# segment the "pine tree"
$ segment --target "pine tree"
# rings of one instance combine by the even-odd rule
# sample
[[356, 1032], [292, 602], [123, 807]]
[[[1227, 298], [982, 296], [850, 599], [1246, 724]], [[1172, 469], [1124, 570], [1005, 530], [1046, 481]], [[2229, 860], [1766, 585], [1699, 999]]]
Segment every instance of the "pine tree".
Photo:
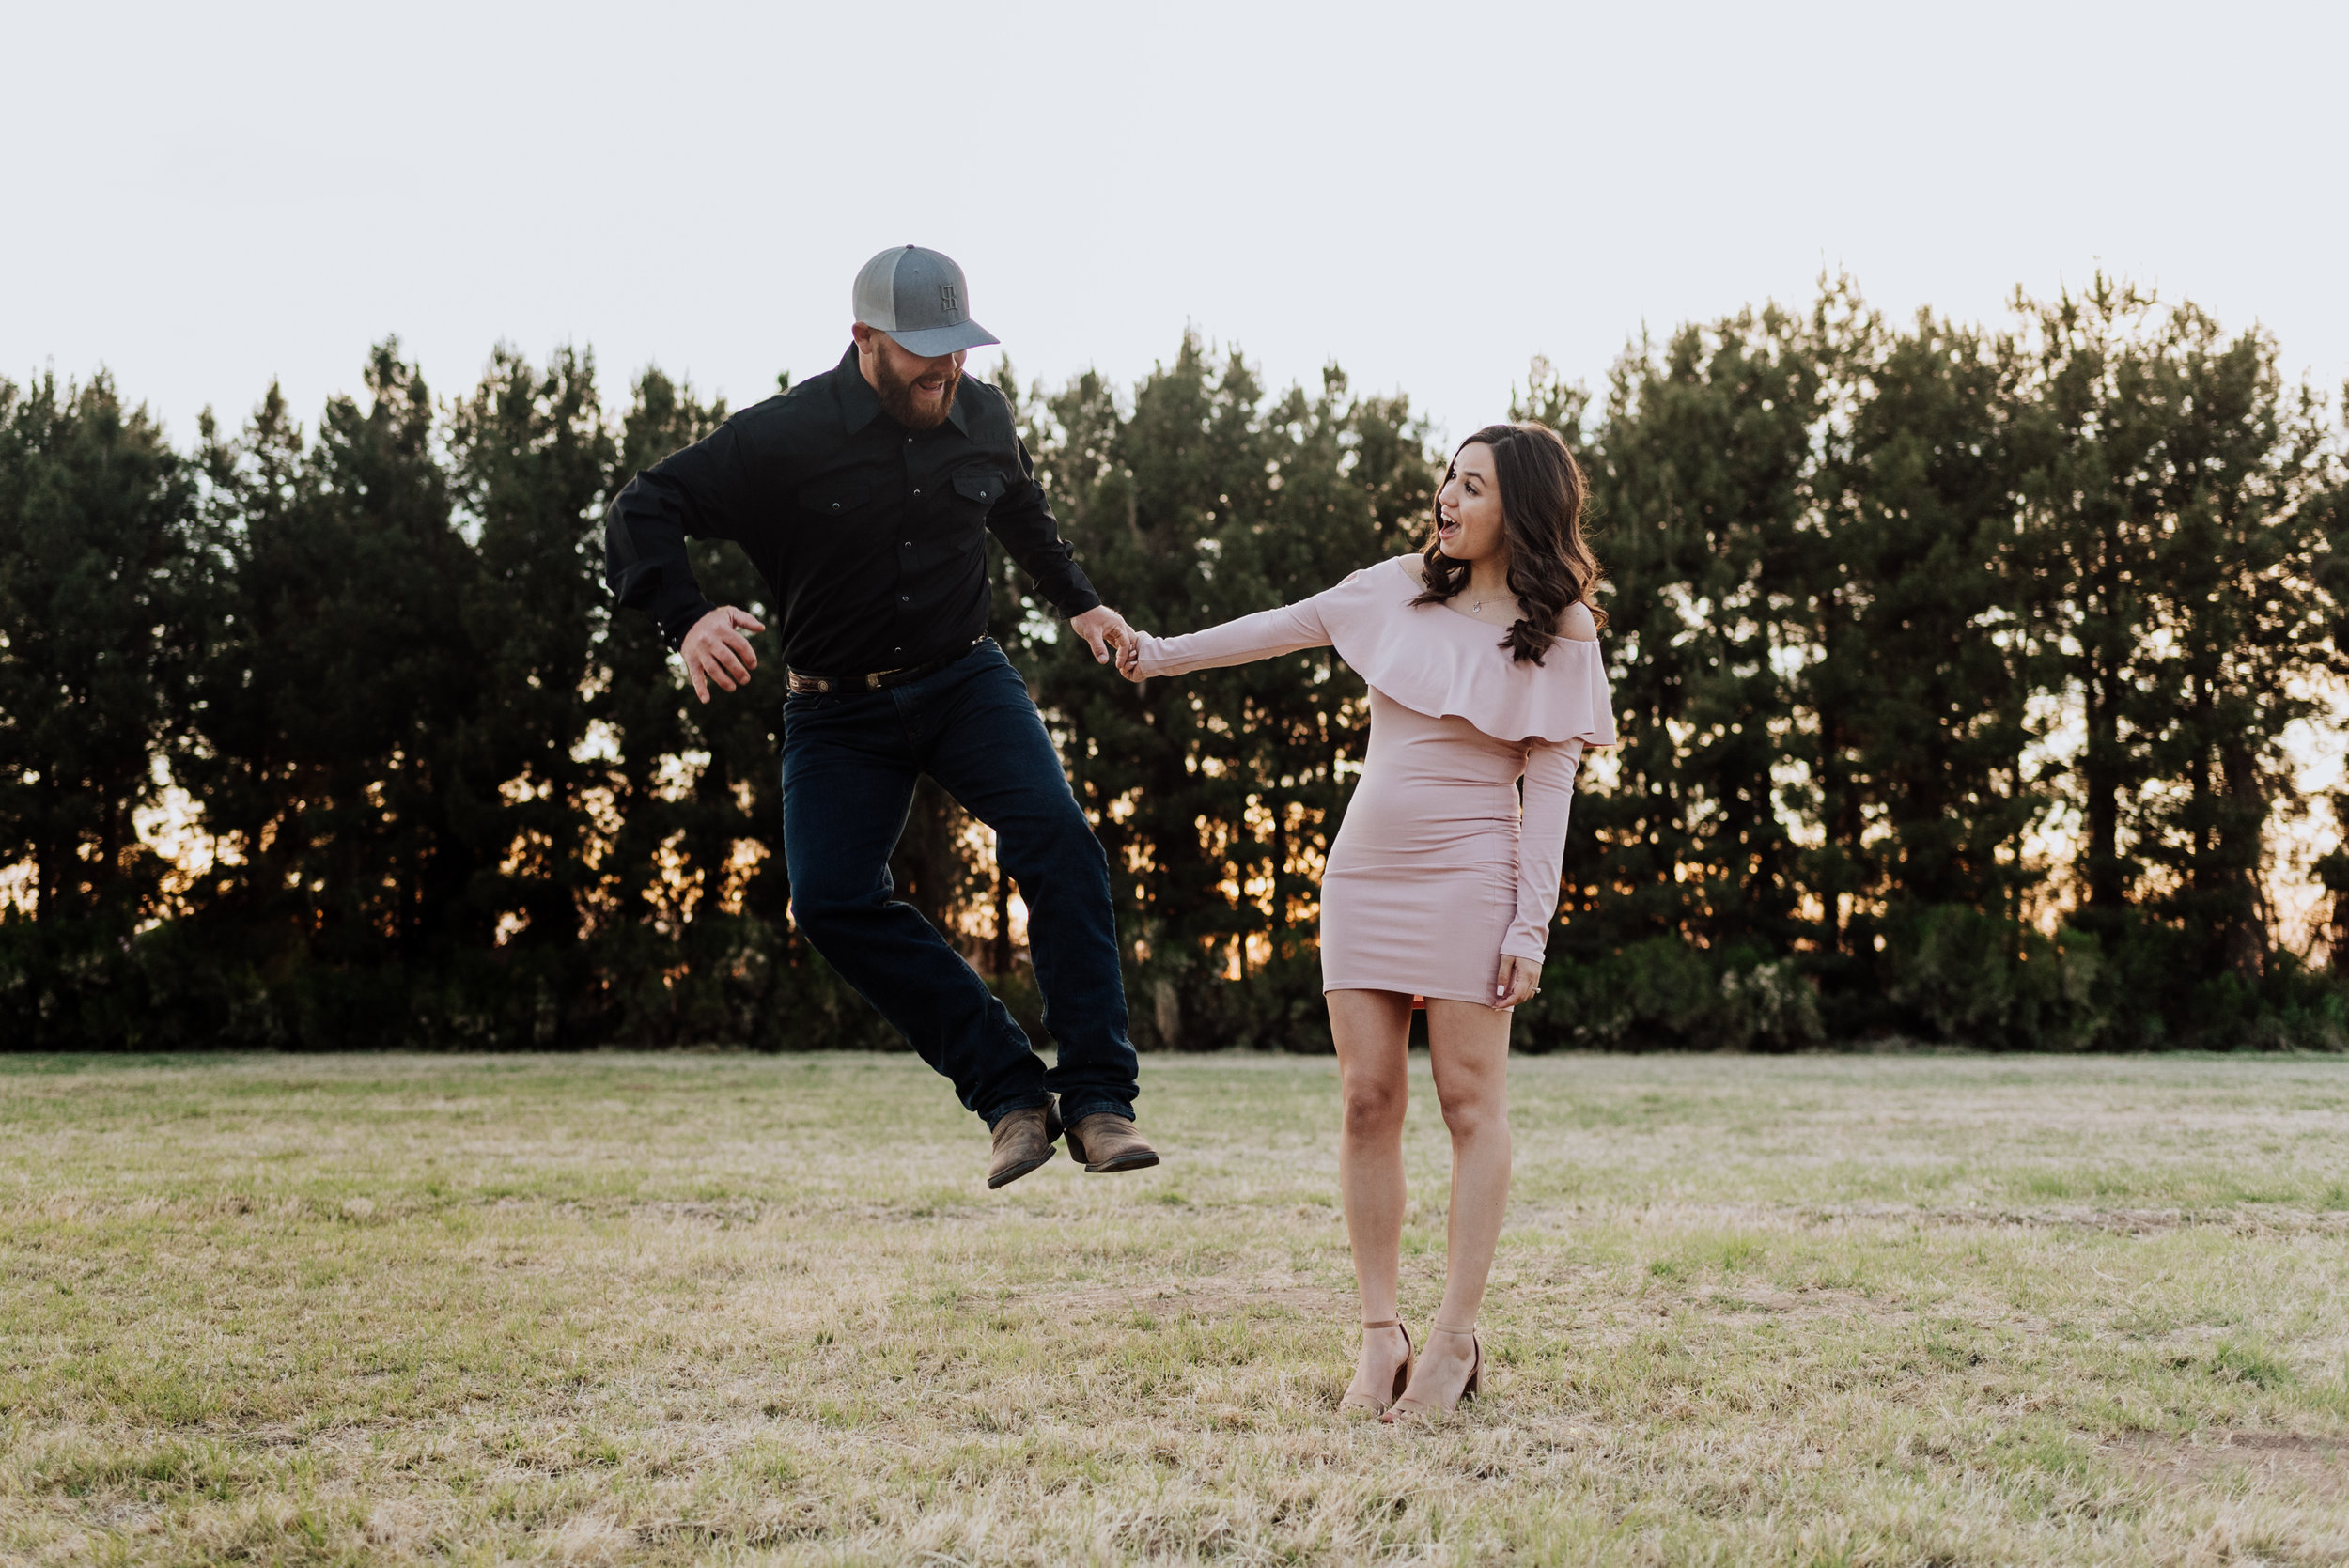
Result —
[[191, 682], [214, 614], [211, 574], [199, 532], [194, 475], [143, 408], [126, 410], [104, 375], [61, 389], [52, 375], [23, 389], [0, 380], [0, 866], [23, 867], [0, 908], [0, 1032], [20, 1045], [100, 1047], [174, 1042], [174, 1019], [154, 1010], [132, 950], [143, 924], [170, 912], [166, 864], [141, 838], [139, 814], [159, 804], [160, 765], [187, 739], [195, 717]]
[[327, 1046], [495, 1034], [449, 990], [460, 956], [492, 947], [498, 908], [483, 879], [497, 863], [473, 830], [497, 801], [497, 783], [469, 767], [482, 664], [464, 618], [478, 565], [457, 522], [449, 480], [438, 458], [434, 405], [422, 380], [389, 340], [373, 350], [365, 372], [369, 401], [330, 399], [317, 438], [289, 468], [299, 442], [272, 393], [238, 448], [214, 460], [251, 504], [235, 541], [235, 643], [208, 678], [207, 746], [215, 760], [204, 804], [226, 852], [212, 902], [217, 915], [237, 920], [245, 955], [274, 991], [273, 1010], [288, 1041]]
[[1575, 923], [1572, 946], [1587, 957], [1652, 936], [1776, 955], [1816, 931], [1819, 916], [1804, 914], [1796, 823], [1778, 800], [1781, 753], [1797, 721], [1797, 672], [1812, 650], [1812, 427], [1823, 418], [1828, 373], [1811, 324], [1775, 309], [1744, 313], [1627, 355], [1614, 371], [1602, 422], [1589, 447], [1595, 526], [1609, 578], [1607, 635], [1623, 748], [1608, 764], [1613, 783], [1577, 807], [1598, 849], [1585, 875], [1605, 908], [1605, 919]]
[[2051, 675], [2032, 618], [2030, 565], [2022, 540], [2020, 471], [2031, 439], [2015, 419], [2027, 371], [2009, 342], [1926, 316], [1906, 332], [1889, 332], [1872, 317], [1850, 317], [1835, 334], [1836, 400], [1843, 409], [1816, 488], [1823, 501], [1812, 574], [1818, 616], [1817, 653], [1803, 668], [1804, 705], [1817, 717], [1789, 750], [1809, 753], [1829, 865], [1820, 883], [1841, 894], [1833, 945], [1845, 953], [1865, 951], [1878, 925], [1870, 908], [1960, 905], [2013, 919], [2042, 873], [2026, 864], [2025, 840], [2058, 802], [2029, 757], [2046, 730], [2030, 701]]
[[2165, 875], [2145, 907], [2186, 934], [2193, 973], [2255, 984], [2263, 970], [2272, 921], [2263, 879], [2269, 820], [2294, 795], [2282, 741], [2287, 727], [2320, 711], [2307, 679], [2323, 666], [2323, 629], [2329, 612], [2316, 582], [2327, 542], [2310, 500], [2326, 457], [2319, 409], [2306, 388], [2294, 397], [2277, 372], [2274, 342], [2255, 334], [2227, 341], [2209, 317], [2188, 305], [2168, 312], [2152, 340], [2138, 347], [2122, 388], [2139, 417], [2158, 422], [2159, 436], [2130, 478], [2158, 520], [2146, 598], [2155, 612], [2146, 702], [2150, 758], [2168, 785], [2139, 800], [2133, 824], [2139, 858]]
[[481, 874], [469, 897], [496, 908], [496, 994], [484, 1001], [508, 1017], [512, 1033], [536, 1045], [593, 1038], [604, 1023], [585, 937], [600, 887], [601, 845], [588, 793], [597, 784], [598, 752], [611, 747], [598, 728], [592, 695], [605, 683], [596, 649], [608, 598], [603, 582], [600, 505], [616, 452], [595, 390], [592, 357], [565, 349], [552, 357], [543, 373], [503, 346], [494, 354], [476, 394], [454, 408], [449, 440], [456, 481], [473, 529], [476, 572], [460, 608], [469, 644], [477, 658], [474, 710], [464, 737], [467, 773], [483, 787], [459, 827]]

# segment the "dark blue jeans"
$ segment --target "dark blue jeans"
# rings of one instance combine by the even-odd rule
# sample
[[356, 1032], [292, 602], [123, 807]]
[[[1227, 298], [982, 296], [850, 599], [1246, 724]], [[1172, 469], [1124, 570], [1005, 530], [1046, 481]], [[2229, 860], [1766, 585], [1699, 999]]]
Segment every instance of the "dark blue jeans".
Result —
[[[963, 1105], [993, 1123], [1013, 1110], [1043, 1106], [1055, 1092], [1066, 1123], [1101, 1110], [1131, 1117], [1139, 1067], [1129, 1041], [1106, 857], [1070, 790], [1054, 748], [1023, 681], [991, 638], [940, 672], [877, 692], [789, 695], [784, 708], [783, 774], [786, 848], [793, 917], [807, 940], [953, 1084]], [[926, 772], [998, 836], [998, 858], [1028, 904], [1030, 946], [1058, 1063], [1047, 1073], [1019, 1025], [967, 963], [912, 907], [895, 899], [886, 862], [903, 831], [918, 775]]]

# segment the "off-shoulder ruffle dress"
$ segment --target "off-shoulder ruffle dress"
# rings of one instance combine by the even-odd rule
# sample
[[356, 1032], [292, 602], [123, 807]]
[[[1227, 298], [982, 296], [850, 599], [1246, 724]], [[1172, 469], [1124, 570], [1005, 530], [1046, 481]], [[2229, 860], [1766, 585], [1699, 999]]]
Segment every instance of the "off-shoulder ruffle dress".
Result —
[[1140, 636], [1140, 674], [1169, 676], [1328, 644], [1370, 685], [1371, 735], [1362, 777], [1348, 803], [1322, 880], [1320, 946], [1325, 990], [1373, 989], [1489, 1004], [1501, 954], [1541, 961], [1556, 903], [1574, 777], [1585, 746], [1615, 743], [1611, 702], [1597, 643], [1560, 638], [1538, 665], [1514, 660], [1495, 627], [1441, 605], [1412, 605], [1422, 584], [1406, 557], [1361, 570], [1317, 597], [1180, 637]]

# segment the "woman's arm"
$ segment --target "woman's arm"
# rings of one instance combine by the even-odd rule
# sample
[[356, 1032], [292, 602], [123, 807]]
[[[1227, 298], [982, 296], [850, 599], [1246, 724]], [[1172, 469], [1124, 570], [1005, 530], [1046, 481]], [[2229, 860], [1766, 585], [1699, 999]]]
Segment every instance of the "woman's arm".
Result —
[[1321, 596], [1301, 602], [1251, 614], [1198, 632], [1163, 639], [1140, 631], [1120, 661], [1120, 673], [1137, 680], [1156, 675], [1177, 675], [1203, 668], [1230, 666], [1331, 643], [1318, 608]]
[[1502, 955], [1525, 958], [1538, 966], [1546, 955], [1547, 933], [1559, 900], [1562, 862], [1575, 778], [1584, 747], [1580, 738], [1558, 743], [1535, 741], [1524, 776], [1517, 914], [1500, 950]]

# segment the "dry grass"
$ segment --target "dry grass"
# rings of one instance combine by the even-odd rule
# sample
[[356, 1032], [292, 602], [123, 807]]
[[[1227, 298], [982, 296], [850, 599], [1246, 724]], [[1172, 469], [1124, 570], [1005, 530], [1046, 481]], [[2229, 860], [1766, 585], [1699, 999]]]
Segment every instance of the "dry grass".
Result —
[[[1518, 1185], [1486, 1321], [1491, 1395], [1446, 1431], [1414, 1436], [1332, 1419], [1351, 1352], [1349, 1274], [1333, 1187], [1334, 1075], [1325, 1060], [1148, 1059], [1143, 1116], [1172, 1157], [1159, 1172], [1095, 1179], [1059, 1161], [999, 1196], [983, 1192], [981, 1132], [910, 1057], [0, 1061], [0, 1559], [14, 1561], [1110, 1562], [1126, 1560], [1899, 1563], [2333, 1562], [2349, 1560], [2349, 1064], [2335, 1060], [1541, 1059], [1517, 1063]], [[1418, 1209], [1407, 1238], [1406, 1313], [1423, 1323], [1440, 1267], [1443, 1147], [1421, 1063], [1410, 1131]]]

